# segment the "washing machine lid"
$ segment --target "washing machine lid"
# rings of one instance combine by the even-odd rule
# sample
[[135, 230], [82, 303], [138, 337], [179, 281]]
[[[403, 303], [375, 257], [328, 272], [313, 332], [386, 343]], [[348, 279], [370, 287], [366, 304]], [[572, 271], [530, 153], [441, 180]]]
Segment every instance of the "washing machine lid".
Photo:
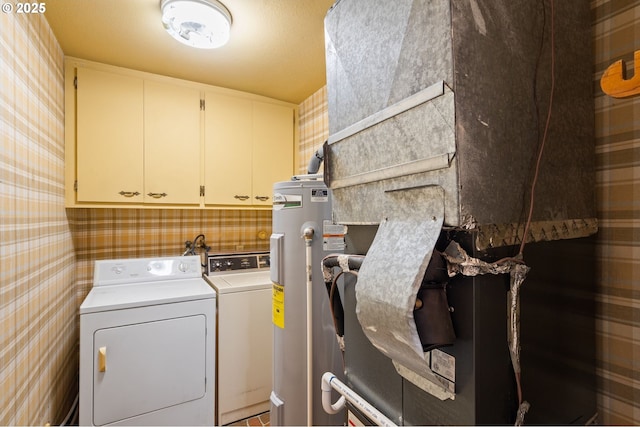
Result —
[[225, 293], [251, 291], [260, 289], [271, 288], [272, 284], [269, 270], [260, 270], [262, 271], [244, 272], [234, 272], [227, 274], [221, 274], [210, 276], [205, 276], [206, 279], [219, 294]]
[[217, 293], [201, 278], [133, 283], [101, 286], [94, 286], [80, 306], [80, 315], [99, 312], [131, 308], [207, 299], [215, 299]]

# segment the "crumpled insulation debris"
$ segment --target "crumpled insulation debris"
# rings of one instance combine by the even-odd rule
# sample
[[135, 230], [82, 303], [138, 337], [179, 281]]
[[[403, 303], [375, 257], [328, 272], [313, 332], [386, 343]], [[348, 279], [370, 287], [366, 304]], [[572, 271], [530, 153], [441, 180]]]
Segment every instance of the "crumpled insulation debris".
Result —
[[447, 263], [447, 270], [450, 277], [460, 274], [467, 276], [474, 276], [484, 274], [510, 274], [510, 286], [508, 298], [508, 335], [507, 340], [513, 369], [517, 379], [518, 389], [519, 407], [515, 425], [522, 425], [524, 417], [530, 406], [528, 402], [522, 400], [522, 394], [519, 381], [521, 369], [520, 360], [521, 347], [520, 342], [520, 288], [526, 278], [530, 268], [524, 264], [520, 258], [508, 258], [490, 263], [469, 256], [456, 241], [451, 241], [443, 253]]

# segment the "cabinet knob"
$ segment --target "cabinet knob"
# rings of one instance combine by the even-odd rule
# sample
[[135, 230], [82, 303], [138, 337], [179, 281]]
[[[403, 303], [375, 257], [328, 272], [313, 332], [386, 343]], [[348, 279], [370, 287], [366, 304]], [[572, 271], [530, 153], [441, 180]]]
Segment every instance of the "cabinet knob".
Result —
[[123, 195], [122, 196], [130, 198], [135, 196], [140, 195], [140, 193], [136, 191], [135, 192], [125, 191], [121, 191], [117, 194]]
[[155, 193], [151, 192], [147, 194], [149, 196], [157, 199], [168, 196], [167, 195], [167, 193]]
[[234, 198], [240, 200], [244, 201], [250, 198], [249, 196], [245, 195], [235, 195]]
[[268, 200], [271, 197], [267, 196], [255, 196], [255, 200], [256, 199], [263, 202]]

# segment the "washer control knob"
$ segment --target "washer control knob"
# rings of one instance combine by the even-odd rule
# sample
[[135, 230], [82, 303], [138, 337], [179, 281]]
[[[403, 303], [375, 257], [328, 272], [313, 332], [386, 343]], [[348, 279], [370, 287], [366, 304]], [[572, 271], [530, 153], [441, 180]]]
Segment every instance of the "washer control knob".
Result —
[[184, 273], [189, 271], [190, 266], [189, 265], [188, 263], [180, 262], [178, 266], [179, 271]]

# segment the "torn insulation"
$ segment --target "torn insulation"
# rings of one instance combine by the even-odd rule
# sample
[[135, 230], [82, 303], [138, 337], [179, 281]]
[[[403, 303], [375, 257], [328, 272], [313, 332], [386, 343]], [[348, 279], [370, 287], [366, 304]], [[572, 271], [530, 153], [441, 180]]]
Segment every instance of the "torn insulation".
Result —
[[524, 417], [530, 406], [529, 402], [523, 401], [520, 380], [521, 376], [520, 353], [521, 349], [520, 342], [520, 289], [530, 269], [520, 258], [508, 258], [490, 263], [469, 256], [457, 242], [453, 241], [448, 245], [443, 254], [447, 262], [447, 270], [450, 277], [460, 274], [467, 276], [475, 276], [483, 274], [510, 274], [510, 286], [508, 300], [508, 320], [507, 341], [512, 364], [516, 379], [519, 407], [517, 413], [515, 425], [523, 425]]

